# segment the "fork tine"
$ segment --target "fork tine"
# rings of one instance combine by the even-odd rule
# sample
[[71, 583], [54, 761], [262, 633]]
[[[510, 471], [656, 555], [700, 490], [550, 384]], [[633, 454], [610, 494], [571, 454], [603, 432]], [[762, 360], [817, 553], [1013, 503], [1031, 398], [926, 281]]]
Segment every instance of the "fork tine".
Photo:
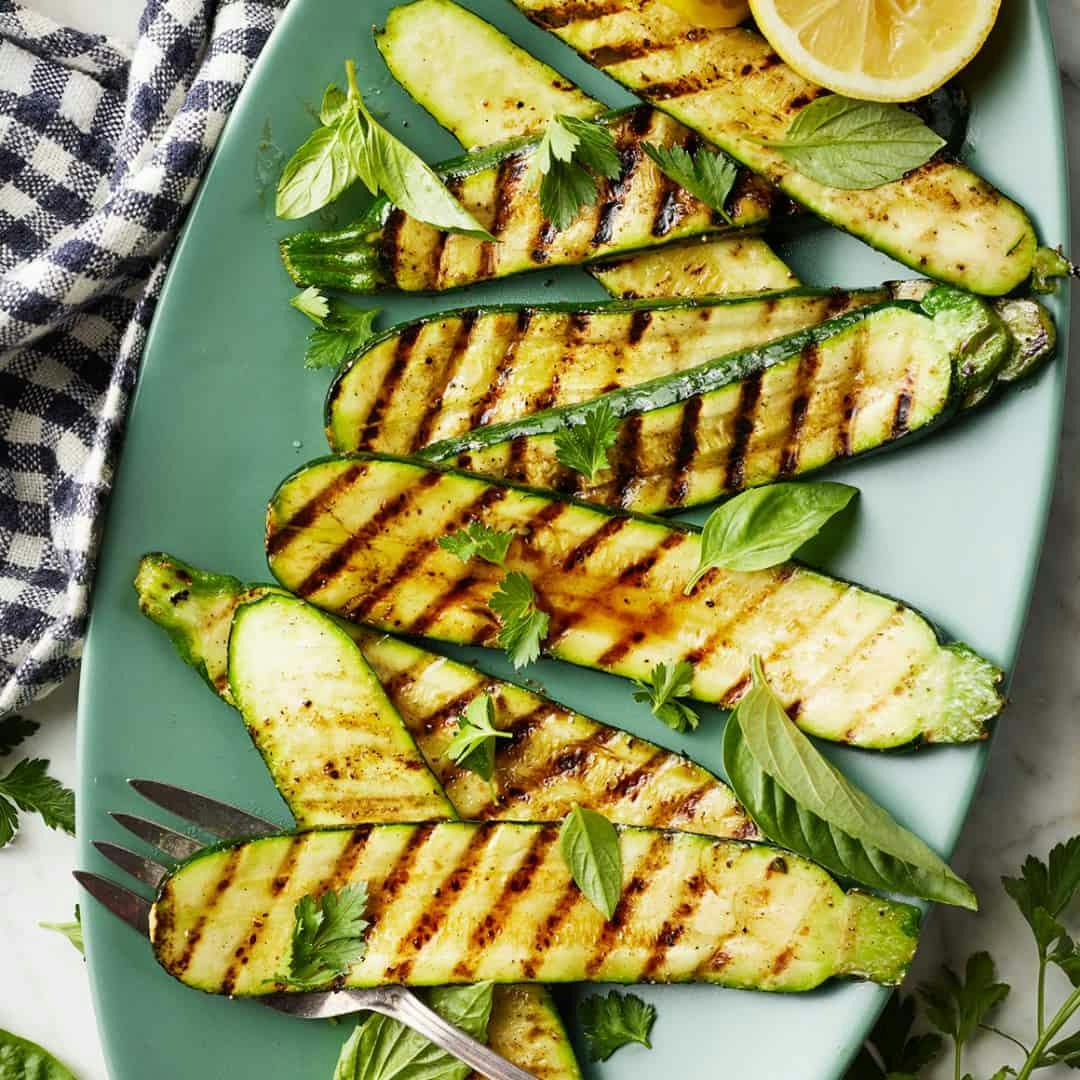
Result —
[[178, 786], [146, 779], [129, 779], [128, 783], [140, 794], [151, 802], [195, 824], [222, 839], [268, 835], [282, 832], [281, 827], [231, 805]]
[[181, 860], [189, 858], [204, 846], [189, 836], [145, 818], [120, 812], [113, 812], [109, 815], [125, 829], [141, 839], [149, 843], [168, 856]]
[[92, 841], [94, 848], [112, 863], [142, 883], [156, 889], [167, 873], [167, 868], [152, 860], [128, 849], [110, 842]]
[[145, 937], [149, 937], [149, 918], [151, 906], [149, 902], [137, 894], [97, 874], [76, 870], [72, 874], [80, 884], [109, 910]]

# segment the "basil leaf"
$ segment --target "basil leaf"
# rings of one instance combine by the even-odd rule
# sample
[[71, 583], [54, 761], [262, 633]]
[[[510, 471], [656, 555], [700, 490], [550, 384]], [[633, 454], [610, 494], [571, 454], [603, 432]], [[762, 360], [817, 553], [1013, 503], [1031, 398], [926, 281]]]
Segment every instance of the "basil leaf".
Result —
[[946, 144], [944, 140], [923, 123], [917, 115], [894, 104], [860, 101], [837, 95], [830, 95], [816, 100], [798, 112], [783, 140], [767, 141], [763, 144], [777, 150], [799, 172], [823, 185], [848, 190], [871, 189], [896, 180], [930, 160]]
[[275, 210], [278, 217], [286, 219], [296, 219], [307, 215], [337, 198], [355, 179], [350, 150], [351, 125], [317, 128], [288, 161], [278, 183]]
[[575, 882], [590, 902], [610, 920], [620, 900], [622, 888], [622, 861], [618, 833], [610, 821], [597, 812], [583, 808], [575, 803], [566, 817], [560, 830], [560, 850]]
[[728, 720], [723, 743], [724, 766], [730, 783], [753, 820], [768, 838], [816, 861], [835, 873], [871, 887], [976, 910], [976, 895], [924, 842], [900, 825], [891, 815], [852, 783], [822, 755], [790, 719], [765, 680], [758, 658], [752, 660], [753, 683]]
[[804, 543], [816, 535], [828, 520], [846, 506], [858, 491], [855, 487], [833, 482], [779, 483], [744, 491], [719, 507], [707, 520], [701, 536], [701, 554], [698, 568], [684, 589], [686, 595], [708, 570], [718, 567], [739, 571], [755, 571], [775, 566], [788, 558]]
[[332, 126], [341, 121], [352, 106], [347, 95], [334, 84], [329, 84], [325, 90], [320, 108], [319, 117], [322, 124], [326, 126]]
[[41, 1046], [4, 1030], [0, 1029], [0, 1078], [17, 1080], [75, 1080], [74, 1075]]

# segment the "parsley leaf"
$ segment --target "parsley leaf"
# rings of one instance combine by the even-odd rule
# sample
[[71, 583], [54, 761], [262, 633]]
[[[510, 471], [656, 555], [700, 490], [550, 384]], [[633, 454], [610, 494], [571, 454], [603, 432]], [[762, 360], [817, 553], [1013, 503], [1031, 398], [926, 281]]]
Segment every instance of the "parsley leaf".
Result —
[[558, 230], [564, 230], [571, 224], [582, 207], [595, 201], [597, 193], [597, 176], [613, 179], [621, 174], [621, 162], [611, 132], [607, 126], [598, 122], [560, 114], [552, 117], [534, 153], [530, 176], [540, 178], [539, 202], [544, 216]]
[[914, 1077], [939, 1056], [942, 1046], [942, 1036], [931, 1033], [912, 1036], [916, 1010], [915, 998], [895, 992], [888, 1001], [867, 1041], [876, 1052], [876, 1058], [865, 1045], [860, 1051], [846, 1075], [845, 1080], [892, 1080], [899, 1077]]
[[640, 690], [632, 692], [634, 700], [650, 704], [653, 715], [677, 732], [696, 729], [699, 722], [698, 714], [688, 705], [678, 700], [690, 693], [693, 674], [693, 667], [689, 661], [682, 660], [669, 666], [661, 661], [651, 669], [649, 684], [634, 680]]
[[80, 908], [76, 903], [74, 911], [74, 920], [66, 923], [52, 923], [44, 922], [37, 924], [42, 928], [55, 931], [65, 936], [80, 953], [84, 955], [84, 944]]
[[575, 883], [590, 902], [610, 920], [613, 916], [620, 900], [622, 889], [622, 857], [618, 833], [613, 824], [601, 814], [574, 803], [560, 829], [560, 851]]
[[317, 989], [346, 973], [351, 965], [363, 955], [366, 949], [364, 934], [370, 923], [362, 917], [368, 900], [366, 883], [343, 887], [340, 891], [328, 890], [320, 896], [308, 895], [301, 898], [295, 907], [289, 970], [288, 974], [276, 975], [271, 981], [301, 989]]
[[651, 1049], [650, 1033], [656, 1018], [655, 1007], [633, 994], [623, 994], [613, 990], [606, 996], [591, 995], [580, 1002], [578, 1013], [591, 1061], [604, 1061], [618, 1049], [634, 1041]]
[[512, 733], [498, 730], [494, 725], [494, 706], [491, 696], [485, 693], [470, 701], [459, 721], [457, 732], [446, 749], [445, 754], [458, 765], [478, 775], [484, 780], [491, 781], [494, 771], [495, 739], [500, 738], [512, 738]]
[[537, 608], [534, 589], [528, 577], [520, 571], [512, 571], [505, 576], [488, 603], [503, 624], [497, 636], [498, 642], [506, 651], [515, 668], [520, 668], [539, 658], [541, 645], [548, 631], [549, 615]]
[[1014, 901], [1036, 936], [1048, 945], [1053, 938], [1046, 939], [1044, 928], [1037, 926], [1039, 909], [1055, 920], [1070, 905], [1080, 888], [1080, 835], [1065, 843], [1056, 845], [1050, 852], [1047, 864], [1030, 854], [1021, 868], [1021, 878], [1002, 877], [1002, 883], [1007, 893]]
[[289, 302], [291, 306], [312, 320], [316, 325], [321, 327], [330, 313], [330, 306], [328, 301], [315, 286], [309, 286], [291, 298]]
[[476, 557], [497, 565], [504, 565], [507, 554], [515, 535], [513, 530], [498, 531], [480, 522], [473, 522], [451, 534], [437, 538], [438, 545], [464, 562]]
[[378, 123], [362, 101], [357, 84], [355, 64], [346, 60], [347, 92], [328, 86], [320, 110], [321, 125], [291, 157], [278, 180], [276, 210], [279, 217], [290, 219], [306, 216], [332, 201], [359, 179], [373, 195], [383, 192], [392, 203], [414, 219], [453, 232], [458, 232], [484, 239], [494, 239], [448, 190], [439, 177], [419, 156]]
[[73, 792], [47, 774], [48, 761], [40, 759], [23, 759], [4, 777], [0, 779], [0, 848], [12, 841], [18, 826], [17, 808], [25, 812], [37, 812], [48, 827], [62, 830], [74, 836], [75, 826], [75, 802]]
[[642, 149], [664, 174], [722, 216], [729, 223], [733, 222], [726, 209], [726, 204], [740, 172], [738, 165], [724, 154], [710, 151], [701, 146], [693, 156], [681, 146], [665, 147], [643, 142]]
[[919, 993], [923, 1000], [927, 1017], [938, 1030], [953, 1039], [957, 1051], [969, 1041], [989, 1013], [1005, 999], [1011, 989], [1007, 984], [994, 982], [994, 963], [987, 952], [978, 952], [969, 958], [964, 979], [959, 978], [949, 967], [943, 967], [939, 980], [919, 986]]
[[608, 450], [616, 443], [618, 422], [609, 402], [603, 400], [591, 408], [581, 413], [581, 421], [558, 431], [554, 437], [557, 460], [563, 465], [588, 477], [590, 482], [594, 481], [597, 473], [608, 465]]
[[[342, 1048], [332, 1080], [464, 1080], [474, 1073], [471, 1068], [427, 1040], [424, 1036], [393, 1019], [377, 1014], [371, 1014], [357, 1026]], [[433, 989], [426, 993], [427, 1003], [446, 1020], [481, 1041], [487, 1041], [494, 991], [491, 982]]]
[[38, 730], [39, 724], [18, 714], [12, 714], [0, 720], [0, 757], [10, 755], [15, 748]]

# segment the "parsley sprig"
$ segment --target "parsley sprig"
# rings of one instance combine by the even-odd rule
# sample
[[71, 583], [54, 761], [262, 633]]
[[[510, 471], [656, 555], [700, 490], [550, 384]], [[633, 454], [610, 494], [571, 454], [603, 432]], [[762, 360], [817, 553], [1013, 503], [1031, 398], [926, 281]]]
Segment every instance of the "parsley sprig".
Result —
[[491, 696], [485, 693], [470, 701], [458, 723], [458, 729], [446, 750], [446, 755], [458, 765], [488, 781], [492, 780], [494, 773], [494, 762], [496, 739], [512, 739], [511, 733], [497, 729], [494, 725], [495, 713]]
[[319, 896], [305, 895], [295, 906], [289, 972], [275, 976], [271, 981], [296, 989], [308, 990], [321, 988], [348, 971], [351, 965], [363, 955], [366, 949], [365, 932], [370, 924], [363, 916], [367, 901], [366, 883], [344, 886], [340, 891], [328, 890]]
[[682, 660], [669, 666], [662, 662], [656, 664], [651, 670], [648, 683], [634, 680], [639, 689], [633, 692], [633, 700], [649, 704], [653, 715], [678, 733], [696, 729], [699, 722], [698, 714], [688, 705], [679, 699], [690, 694], [694, 666], [688, 661]]
[[18, 827], [18, 811], [38, 813], [49, 828], [58, 829], [73, 835], [75, 830], [75, 798], [73, 792], [47, 773], [49, 761], [26, 758], [15, 765], [6, 776], [0, 779], [0, 847], [7, 845], [14, 837]]
[[557, 460], [565, 466], [588, 477], [590, 482], [594, 481], [598, 472], [608, 466], [608, 452], [617, 440], [618, 421], [609, 402], [602, 401], [581, 414], [581, 421], [558, 431], [554, 437]]
[[496, 530], [481, 522], [472, 522], [455, 532], [438, 538], [438, 546], [465, 562], [475, 557], [500, 566], [504, 565], [510, 545], [515, 537], [514, 530]]
[[338, 299], [325, 297], [317, 288], [310, 286], [294, 296], [288, 303], [314, 323], [316, 328], [308, 335], [304, 366], [310, 369], [337, 367], [366, 344], [374, 335], [373, 322], [381, 309], [360, 309]]
[[542, 643], [548, 632], [549, 615], [538, 608], [533, 587], [528, 577], [520, 571], [512, 571], [505, 576], [490, 600], [490, 606], [502, 623], [497, 638], [498, 642], [506, 651], [515, 668], [520, 668], [534, 661], [539, 657]]
[[621, 164], [611, 131], [604, 124], [571, 116], [554, 115], [548, 123], [534, 154], [530, 175], [534, 184], [539, 180], [539, 201], [544, 217], [558, 230], [564, 230], [572, 223], [583, 206], [593, 204], [597, 196], [597, 177], [616, 179], [621, 173]]
[[641, 148], [664, 174], [722, 216], [729, 224], [733, 221], [725, 207], [739, 174], [739, 167], [725, 155], [700, 147], [693, 155], [681, 146], [664, 147], [644, 142]]
[[656, 1008], [635, 995], [611, 990], [607, 996], [591, 995], [580, 1002], [578, 1013], [590, 1058], [594, 1061], [607, 1060], [617, 1049], [634, 1042], [651, 1049], [650, 1033], [656, 1018]]

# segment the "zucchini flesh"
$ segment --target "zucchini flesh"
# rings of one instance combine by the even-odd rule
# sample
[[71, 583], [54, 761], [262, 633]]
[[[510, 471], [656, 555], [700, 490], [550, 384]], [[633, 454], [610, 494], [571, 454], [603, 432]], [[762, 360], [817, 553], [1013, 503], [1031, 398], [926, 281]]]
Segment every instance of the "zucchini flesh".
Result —
[[624, 888], [618, 911], [610, 922], [578, 891], [559, 849], [557, 825], [453, 822], [421, 825], [391, 824], [273, 836], [202, 851], [164, 880], [151, 913], [151, 939], [159, 962], [180, 981], [209, 992], [254, 996], [275, 992], [275, 974], [287, 970], [294, 905], [305, 895], [364, 881], [368, 890], [366, 952], [339, 982], [349, 988], [398, 983], [421, 986], [469, 982], [694, 981], [780, 992], [808, 990], [835, 976], [854, 975], [891, 985], [901, 981], [915, 949], [919, 915], [913, 907], [854, 891], [846, 893], [824, 870], [803, 858], [771, 848], [688, 833], [619, 828]]
[[[538, 139], [503, 144], [436, 167], [450, 189], [499, 242], [492, 242], [446, 232], [413, 219], [379, 198], [359, 221], [342, 230], [297, 233], [281, 241], [280, 252], [287, 271], [298, 285], [336, 288], [363, 293], [390, 286], [406, 291], [440, 291], [544, 267], [578, 264], [701, 234], [728, 231], [732, 226], [710, 208], [669, 181], [639, 147], [643, 140], [662, 145], [694, 145], [701, 140], [664, 114], [644, 106], [606, 115], [622, 162], [622, 173], [615, 180], [602, 180], [596, 203], [583, 209], [565, 230], [556, 230], [544, 218], [529, 167]], [[776, 196], [772, 188], [751, 174], [743, 173], [729, 202], [729, 213], [736, 227], [760, 226], [767, 219]]]
[[[591, 719], [513, 683], [500, 680], [407, 642], [351, 623], [339, 622], [337, 626], [351, 636], [371, 666], [454, 809], [431, 812], [431, 817], [461, 816], [468, 819], [561, 820], [575, 801], [623, 824], [680, 829], [724, 837], [755, 839], [757, 831], [727, 785], [689, 759]], [[200, 571], [169, 555], [158, 553], [143, 556], [137, 580], [141, 608], [172, 637], [183, 659], [210, 675], [208, 680], [229, 702], [227, 644], [234, 611], [244, 611], [250, 600], [277, 591], [267, 586], [246, 586], [233, 577]], [[480, 692], [491, 695], [497, 728], [513, 731], [513, 739], [497, 741], [492, 785], [455, 765], [444, 755], [458, 717]], [[354, 824], [387, 818], [364, 817], [354, 800], [334, 797], [337, 789], [318, 768], [300, 765], [315, 795], [301, 789], [298, 802], [321, 801], [324, 824]], [[267, 762], [279, 791], [294, 783], [293, 763], [270, 755]], [[284, 670], [294, 666], [292, 641], [286, 658], [272, 641], [269, 647]], [[302, 707], [279, 718], [286, 729], [308, 711]], [[312, 746], [306, 756], [318, 766], [325, 765], [326, 755]]]
[[1034, 228], [1024, 210], [967, 167], [941, 155], [897, 181], [866, 191], [852, 191], [826, 187], [795, 171], [767, 142], [781, 140], [799, 111], [827, 92], [803, 79], [783, 62], [760, 34], [750, 28], [708, 29], [695, 26], [660, 0], [607, 0], [584, 4], [574, 0], [513, 0], [532, 21], [549, 30], [619, 82], [701, 134], [819, 216], [919, 272], [979, 294], [1002, 295], [1022, 284], [1030, 275], [1037, 242]]
[[517, 419], [540, 410], [582, 402], [609, 391], [685, 371], [725, 355], [769, 342], [847, 311], [885, 300], [885, 290], [850, 292], [801, 290], [767, 297], [714, 298], [686, 301], [610, 302], [587, 305], [513, 306], [447, 313], [394, 328], [371, 343], [340, 371], [328, 392], [326, 422], [331, 449], [341, 452], [363, 449], [408, 454], [479, 427]]
[[472, 521], [517, 533], [505, 565], [530, 577], [540, 607], [552, 617], [545, 649], [556, 658], [630, 678], [647, 679], [655, 663], [688, 660], [694, 665], [693, 697], [725, 706], [733, 705], [749, 685], [749, 659], [760, 655], [771, 684], [800, 727], [824, 738], [879, 749], [920, 741], [961, 742], [986, 737], [986, 723], [1001, 710], [1000, 670], [961, 644], [942, 645], [927, 620], [903, 604], [790, 562], [752, 574], [713, 569], [685, 596], [682, 590], [700, 561], [700, 533], [689, 526], [623, 513], [412, 459], [362, 453], [313, 461], [282, 482], [270, 503], [266, 527], [270, 568], [281, 584], [327, 610], [384, 629], [494, 647], [500, 626], [488, 603], [505, 571], [476, 559], [465, 564], [438, 546], [438, 538]]
[[594, 118], [607, 109], [549, 66], [535, 58], [485, 20], [449, 0], [416, 0], [390, 9], [384, 29], [375, 33], [376, 44], [393, 75], [417, 102], [429, 112], [467, 148], [487, 147], [511, 139], [540, 134], [550, 118], [557, 114]]
[[628, 299], [667, 297], [731, 296], [759, 292], [775, 292], [796, 288], [800, 283], [792, 271], [760, 237], [735, 234], [668, 246], [588, 267], [589, 271], [612, 297]]
[[[582, 1074], [568, 1035], [550, 991], [538, 984], [513, 984], [494, 987], [492, 1014], [489, 1024], [488, 1045], [495, 1051], [523, 1068], [538, 1080], [580, 1080]], [[471, 1073], [469, 1080], [484, 1080], [478, 1073]]]
[[294, 597], [272, 592], [241, 605], [234, 615], [229, 642], [229, 681], [232, 698], [300, 828], [368, 821], [423, 821], [457, 816], [456, 810], [429, 769], [414, 740], [359, 648], [334, 620]]

